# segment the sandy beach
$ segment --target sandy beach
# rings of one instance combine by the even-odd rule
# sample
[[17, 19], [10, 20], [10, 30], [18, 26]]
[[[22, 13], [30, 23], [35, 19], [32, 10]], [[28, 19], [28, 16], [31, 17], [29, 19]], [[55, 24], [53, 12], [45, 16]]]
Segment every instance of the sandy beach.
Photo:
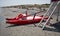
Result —
[[[47, 26], [45, 30], [42, 30], [42, 28], [41, 27], [35, 27], [33, 24], [30, 24], [30, 25], [19, 25], [19, 26], [11, 26], [11, 27], [7, 27], [11, 25], [7, 24], [5, 18], [11, 18], [11, 17], [14, 17], [17, 16], [17, 15], [22, 12], [22, 13], [25, 13], [26, 9], [23, 9], [23, 10], [22, 9], [19, 9], [18, 11], [15, 11], [15, 10], [17, 10], [17, 9], [14, 10], [14, 9], [12, 10], [12, 9], [1, 8], [0, 10], [2, 11], [0, 11], [0, 36], [60, 36], [60, 27], [59, 28], [56, 28], [57, 26], [55, 27], [55, 26], [48, 26], [48, 27]], [[55, 19], [51, 20], [51, 22], [52, 24], [60, 24], [60, 22], [57, 22], [56, 19], [57, 18], [56, 15], [51, 16]], [[29, 13], [34, 13], [37, 12], [37, 10], [28, 10]], [[44, 14], [45, 12], [41, 12], [39, 15]], [[59, 21], [60, 21], [60, 16], [59, 16]], [[39, 23], [35, 24], [38, 25]], [[15, 12], [14, 11], [15, 11]], [[60, 25], [59, 26], [60, 26]], [[52, 28], [51, 28], [52, 27]]]

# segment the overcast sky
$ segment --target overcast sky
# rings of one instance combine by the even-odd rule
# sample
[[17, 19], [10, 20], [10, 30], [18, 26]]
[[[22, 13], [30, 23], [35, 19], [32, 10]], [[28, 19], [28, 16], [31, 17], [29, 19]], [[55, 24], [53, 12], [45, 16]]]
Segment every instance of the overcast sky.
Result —
[[46, 4], [46, 3], [50, 4], [50, 0], [0, 0], [0, 7], [4, 6], [8, 6], [17, 5], [29, 4]]

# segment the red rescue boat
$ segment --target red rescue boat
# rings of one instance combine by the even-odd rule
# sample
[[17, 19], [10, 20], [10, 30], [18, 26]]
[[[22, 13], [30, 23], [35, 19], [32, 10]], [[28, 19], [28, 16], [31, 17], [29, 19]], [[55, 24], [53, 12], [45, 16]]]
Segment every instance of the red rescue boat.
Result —
[[[29, 24], [39, 23], [43, 17], [44, 16], [35, 16], [37, 15], [32, 16], [28, 16], [27, 13], [25, 14], [19, 14], [17, 17], [13, 18], [6, 18], [6, 23], [17, 25], [18, 23], [18, 25]], [[48, 19], [48, 17], [45, 17], [45, 19]]]

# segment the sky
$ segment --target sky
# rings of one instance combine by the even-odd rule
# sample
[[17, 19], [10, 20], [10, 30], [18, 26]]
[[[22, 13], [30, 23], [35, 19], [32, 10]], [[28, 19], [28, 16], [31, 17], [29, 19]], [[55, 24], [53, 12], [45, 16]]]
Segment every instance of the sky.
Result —
[[48, 3], [49, 5], [51, 0], [0, 0], [0, 7], [8, 6], [19, 5], [31, 4], [45, 4]]

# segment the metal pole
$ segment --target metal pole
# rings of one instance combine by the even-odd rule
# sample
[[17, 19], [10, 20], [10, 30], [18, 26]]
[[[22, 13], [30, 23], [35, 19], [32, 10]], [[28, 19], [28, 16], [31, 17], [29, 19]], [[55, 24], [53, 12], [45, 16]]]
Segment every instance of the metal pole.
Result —
[[58, 23], [59, 19], [59, 7], [58, 5], [57, 12], [57, 18], [56, 20]]

